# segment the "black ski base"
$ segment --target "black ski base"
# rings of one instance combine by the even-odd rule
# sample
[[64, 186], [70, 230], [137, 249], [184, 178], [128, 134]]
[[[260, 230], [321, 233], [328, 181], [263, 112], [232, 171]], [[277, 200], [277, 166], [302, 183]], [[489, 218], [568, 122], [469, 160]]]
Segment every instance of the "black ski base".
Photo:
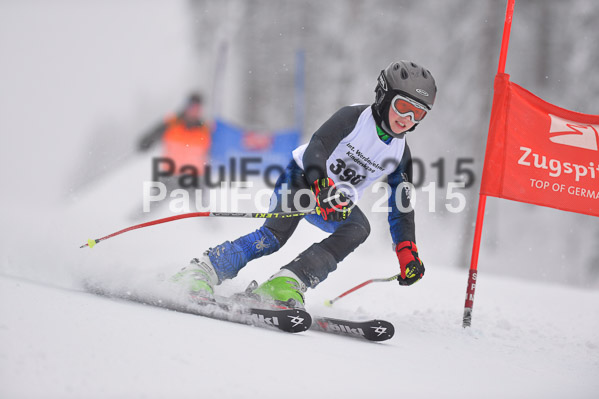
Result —
[[394, 326], [390, 322], [382, 320], [372, 320], [359, 322], [348, 320], [314, 316], [312, 325], [310, 329], [349, 337], [362, 338], [371, 341], [379, 342], [391, 339], [394, 335]]
[[249, 325], [281, 330], [285, 332], [293, 333], [305, 331], [310, 328], [312, 321], [310, 314], [304, 310], [300, 309], [251, 307], [225, 298], [218, 298], [213, 301], [209, 300], [193, 302], [189, 301], [175, 301], [171, 299], [154, 297], [132, 292], [115, 292], [97, 285], [86, 282], [84, 286], [86, 291], [98, 295], [114, 299], [119, 299], [178, 312]]
[[285, 332], [294, 333], [310, 330], [317, 331], [378, 342], [391, 339], [394, 334], [394, 326], [388, 321], [380, 320], [356, 321], [317, 316], [312, 316], [305, 310], [265, 304], [239, 294], [231, 297], [223, 297], [217, 296], [213, 299], [203, 298], [195, 298], [191, 300], [176, 300], [155, 296], [124, 290], [113, 290], [96, 283], [86, 281], [83, 285], [87, 292], [104, 297], [132, 302], [173, 311], [254, 326], [280, 330]]

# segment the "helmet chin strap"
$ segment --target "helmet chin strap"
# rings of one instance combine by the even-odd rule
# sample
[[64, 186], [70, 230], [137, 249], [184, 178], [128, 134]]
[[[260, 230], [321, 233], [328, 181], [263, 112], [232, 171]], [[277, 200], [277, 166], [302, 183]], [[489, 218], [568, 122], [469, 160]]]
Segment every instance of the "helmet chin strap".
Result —
[[388, 134], [392, 137], [402, 139], [405, 135], [405, 134], [414, 130], [418, 124], [419, 123], [416, 123], [408, 130], [401, 133], [395, 133], [390, 127], [388, 121], [388, 115], [391, 104], [389, 103], [385, 108], [381, 123], [381, 128]]
[[412, 130], [414, 129], [416, 125], [415, 125], [409, 130], [405, 132], [399, 133], [395, 133], [391, 128], [387, 126], [387, 123], [384, 119], [381, 124], [382, 125], [381, 127], [385, 132], [391, 136], [391, 137], [400, 139], [404, 137], [407, 132]]
[[383, 131], [392, 137], [400, 139], [404, 137], [406, 133], [410, 132], [414, 130], [418, 124], [417, 123], [410, 129], [406, 131], [401, 133], [394, 133], [387, 122], [389, 109], [391, 105], [390, 103], [385, 106], [381, 116], [376, 107], [376, 104], [373, 104], [372, 108], [373, 110], [373, 116], [375, 117], [375, 121]]

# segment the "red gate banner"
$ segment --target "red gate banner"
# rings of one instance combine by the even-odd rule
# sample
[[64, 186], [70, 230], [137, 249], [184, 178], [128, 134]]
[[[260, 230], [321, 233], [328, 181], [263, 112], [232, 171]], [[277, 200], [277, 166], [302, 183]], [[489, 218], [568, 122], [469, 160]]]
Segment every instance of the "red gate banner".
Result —
[[481, 194], [591, 215], [599, 217], [599, 115], [587, 115], [567, 110], [548, 103], [509, 80], [509, 75], [501, 73], [496, 76], [494, 98], [481, 185]]

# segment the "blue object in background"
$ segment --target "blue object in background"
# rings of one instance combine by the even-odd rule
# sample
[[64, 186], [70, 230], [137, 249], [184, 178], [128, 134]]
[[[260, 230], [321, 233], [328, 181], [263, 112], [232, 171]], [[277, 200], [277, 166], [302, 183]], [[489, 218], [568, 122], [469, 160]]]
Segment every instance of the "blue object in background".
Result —
[[292, 157], [291, 153], [300, 143], [300, 130], [292, 129], [270, 132], [248, 131], [217, 118], [212, 136], [211, 159], [211, 165], [215, 168], [222, 164], [226, 169], [228, 174], [232, 158], [236, 159], [236, 166], [244, 159], [261, 158], [261, 162], [251, 162], [252, 170], [258, 170], [262, 172], [269, 167], [276, 165], [280, 166], [280, 170], [284, 170]]
[[[215, 110], [214, 129], [212, 133], [211, 159], [210, 164], [212, 176], [219, 170], [223, 169], [227, 176], [226, 180], [234, 181], [243, 179], [236, 174], [244, 159], [252, 169], [261, 173], [270, 171], [273, 187], [279, 173], [283, 172], [292, 158], [291, 152], [299, 146], [304, 125], [305, 81], [305, 51], [301, 49], [296, 52], [296, 69], [294, 78], [295, 104], [295, 127], [278, 131], [249, 131], [225, 121], [219, 117], [220, 97], [215, 99]], [[215, 77], [215, 83], [214, 93], [220, 93], [215, 84], [222, 83], [227, 51], [227, 42], [221, 44], [219, 52], [219, 76]], [[259, 162], [255, 161], [259, 158]]]

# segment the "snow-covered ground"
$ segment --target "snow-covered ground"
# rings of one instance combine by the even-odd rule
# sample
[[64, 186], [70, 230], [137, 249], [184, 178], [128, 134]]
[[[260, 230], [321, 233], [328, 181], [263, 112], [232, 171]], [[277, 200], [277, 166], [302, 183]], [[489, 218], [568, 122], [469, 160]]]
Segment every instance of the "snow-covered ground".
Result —
[[[424, 279], [412, 287], [400, 287], [396, 282], [374, 283], [340, 300], [329, 310], [323, 302], [368, 279], [396, 275], [399, 266], [387, 240], [378, 239], [386, 228], [384, 219], [371, 214], [374, 235], [345, 260], [327, 280], [306, 294], [309, 312], [340, 317], [389, 319], [397, 328], [393, 340], [379, 344], [314, 332], [292, 335], [97, 297], [81, 291], [81, 280], [90, 278], [110, 285], [151, 289], [157, 275], [170, 275], [208, 247], [257, 228], [261, 221], [242, 219], [189, 219], [133, 231], [98, 244], [94, 249], [78, 249], [89, 237], [98, 237], [134, 223], [129, 217], [140, 204], [141, 182], [147, 169], [147, 159], [138, 159], [120, 173], [95, 185], [93, 190], [71, 198], [67, 207], [0, 214], [2, 225], [12, 227], [2, 231], [3, 252], [0, 273], [0, 398], [82, 398], [251, 397], [274, 398], [332, 397], [505, 398], [596, 398], [599, 391], [599, 292], [488, 274], [481, 263], [472, 326], [465, 330], [460, 326], [468, 271], [428, 262]], [[253, 279], [262, 281], [314, 241], [326, 236], [303, 221], [285, 247], [275, 254], [252, 262], [234, 279], [218, 287], [225, 294], [241, 290]], [[421, 253], [436, 251], [427, 245]]]
[[[2, 214], [2, 224], [13, 228], [3, 233], [2, 244], [12, 255], [4, 255], [0, 275], [0, 398], [76, 398], [255, 397], [272, 398], [329, 397], [508, 398], [596, 398], [599, 391], [599, 292], [502, 277], [480, 270], [472, 327], [465, 330], [460, 326], [468, 271], [428, 263], [425, 278], [413, 287], [401, 287], [395, 282], [375, 283], [340, 300], [329, 310], [323, 302], [370, 278], [397, 274], [397, 261], [387, 242], [372, 237], [352, 254], [328, 279], [306, 295], [309, 312], [351, 318], [385, 318], [396, 324], [396, 337], [385, 343], [378, 344], [311, 331], [293, 335], [97, 297], [82, 291], [80, 282], [90, 278], [108, 284], [150, 289], [157, 275], [170, 275], [209, 246], [237, 236], [259, 226], [261, 221], [241, 219], [190, 219], [142, 229], [103, 242], [90, 250], [77, 248], [88, 238], [100, 236], [133, 223], [126, 212], [111, 211], [138, 207], [141, 189], [139, 176], [146, 171], [146, 160], [137, 160], [119, 174], [96, 185], [94, 190], [72, 199], [70, 206], [47, 214], [38, 232], [19, 222], [22, 213]], [[224, 294], [242, 290], [253, 278], [261, 282], [322, 234], [303, 221], [289, 243], [276, 254], [252, 262], [235, 278], [219, 287]], [[385, 230], [384, 220], [372, 217], [373, 231]], [[30, 211], [26, 217], [36, 220], [43, 210]]]
[[[187, 1], [78, 2], [67, 0], [51, 3], [31, 1], [1, 3], [0, 46], [7, 55], [0, 65], [3, 88], [0, 92], [0, 162], [3, 172], [3, 194], [0, 214], [0, 398], [320, 398], [329, 397], [352, 398], [597, 398], [599, 389], [599, 291], [530, 281], [534, 278], [582, 284], [588, 280], [581, 267], [570, 268], [595, 247], [594, 221], [535, 207], [533, 220], [517, 219], [523, 212], [511, 212], [515, 206], [490, 200], [484, 233], [472, 329], [460, 327], [468, 271], [450, 267], [454, 257], [447, 255], [465, 241], [455, 227], [464, 223], [463, 215], [417, 213], [418, 246], [427, 268], [424, 280], [409, 288], [392, 283], [375, 283], [339, 301], [331, 310], [322, 303], [366, 279], [396, 275], [399, 266], [390, 246], [384, 215], [368, 213], [373, 228], [372, 236], [308, 297], [308, 311], [339, 317], [388, 319], [396, 325], [396, 336], [388, 342], [377, 344], [314, 332], [292, 335], [106, 299], [82, 292], [81, 281], [90, 278], [108, 284], [150, 289], [157, 275], [169, 276], [210, 246], [238, 236], [260, 226], [257, 220], [190, 219], [139, 230], [107, 241], [90, 250], [77, 248], [89, 238], [98, 237], [140, 221], [131, 219], [141, 205], [141, 181], [149, 179], [149, 158], [132, 158], [117, 172], [89, 182], [86, 191], [73, 189], [73, 176], [93, 180], [93, 169], [111, 168], [103, 159], [118, 159], [153, 118], [178, 102], [207, 70], [197, 71]], [[218, 287], [224, 294], [241, 290], [253, 279], [262, 281], [302, 250], [326, 236], [303, 222], [285, 247], [277, 253], [251, 263], [237, 278]], [[336, 89], [319, 98], [334, 105]], [[500, 277], [490, 269], [500, 267], [515, 278]]]
[[[596, 398], [599, 391], [599, 293], [488, 276], [480, 277], [472, 329], [463, 330], [460, 323], [466, 273], [430, 268], [426, 278], [416, 286], [405, 288], [393, 283], [380, 283], [366, 288], [340, 301], [330, 311], [319, 304], [349, 285], [362, 281], [348, 272], [328, 286], [309, 293], [308, 309], [313, 312], [361, 318], [371, 316], [386, 318], [396, 325], [396, 337], [385, 343], [377, 344], [310, 331], [293, 335], [101, 298], [89, 294], [6, 276], [0, 276], [0, 398], [176, 398], [209, 397], [229, 398], [252, 397], [275, 398], [331, 397], [504, 398]], [[357, 256], [351, 264], [368, 260], [363, 256]]]

